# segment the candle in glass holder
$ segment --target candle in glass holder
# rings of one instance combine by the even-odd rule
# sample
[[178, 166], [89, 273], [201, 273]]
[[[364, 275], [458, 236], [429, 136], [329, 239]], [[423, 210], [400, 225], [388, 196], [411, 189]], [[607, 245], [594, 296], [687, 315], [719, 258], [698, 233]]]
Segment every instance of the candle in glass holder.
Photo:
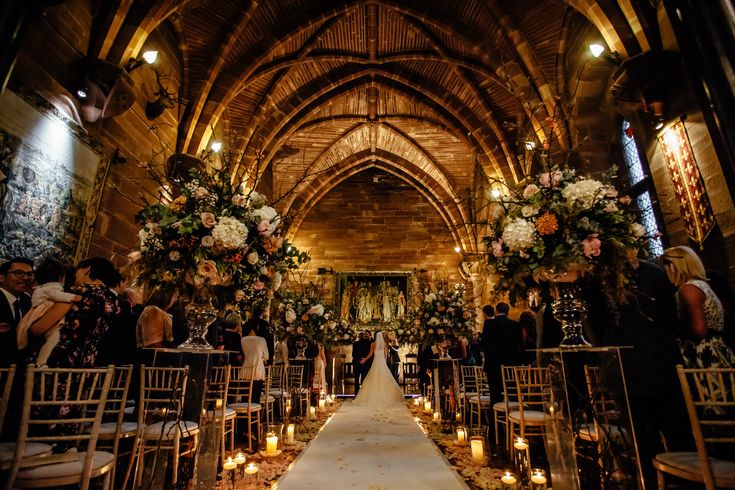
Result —
[[428, 400], [424, 402], [424, 411], [427, 412], [432, 412], [432, 407], [431, 402], [432, 401]]
[[457, 434], [457, 440], [458, 444], [463, 445], [467, 444], [466, 443], [466, 436], [467, 434], [465, 428], [461, 427], [456, 428]]
[[287, 427], [287, 443], [291, 445], [294, 444], [294, 437], [295, 425], [290, 423]]
[[312, 406], [310, 406], [309, 409], [309, 418], [315, 418], [316, 416], [316, 407]]
[[244, 453], [240, 452], [238, 452], [235, 456], [234, 461], [237, 465], [241, 465], [245, 463], [246, 461], [246, 457]]
[[462, 416], [461, 412], [456, 412], [455, 414], [455, 418], [456, 422], [461, 422], [462, 420]]
[[501, 478], [502, 483], [509, 487], [516, 484], [516, 479], [514, 475], [510, 472], [508, 471], [507, 470]]
[[528, 443], [526, 439], [519, 437], [515, 440], [514, 444], [514, 448], [520, 451], [525, 451], [528, 447]]
[[237, 463], [235, 462], [231, 456], [227, 458], [227, 459], [223, 465], [223, 469], [227, 471], [229, 471], [233, 470], [237, 467]]
[[441, 415], [439, 411], [433, 413], [433, 419], [436, 423], [437, 422], [441, 421]]
[[277, 454], [278, 436], [273, 433], [269, 433], [266, 439], [266, 456], [273, 456]]
[[324, 398], [320, 398], [318, 401], [318, 405], [319, 411], [325, 411], [326, 401]]
[[419, 406], [421, 402], [421, 397], [416, 397], [413, 399], [413, 403], [415, 406]]
[[475, 462], [483, 462], [485, 458], [484, 455], [484, 444], [482, 436], [474, 436], [470, 438], [471, 452], [472, 460]]
[[532, 470], [531, 481], [533, 485], [533, 490], [545, 490], [547, 481], [544, 470], [539, 468], [537, 468]]
[[245, 469], [245, 473], [249, 475], [252, 475], [258, 472], [258, 468], [256, 464], [252, 462], [247, 465]]

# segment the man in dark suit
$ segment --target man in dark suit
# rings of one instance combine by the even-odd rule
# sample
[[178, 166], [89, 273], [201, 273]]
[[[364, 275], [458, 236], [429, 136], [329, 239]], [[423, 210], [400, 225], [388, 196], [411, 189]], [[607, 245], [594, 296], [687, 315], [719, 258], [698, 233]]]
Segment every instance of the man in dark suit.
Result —
[[517, 365], [521, 364], [522, 338], [522, 333], [518, 322], [510, 319], [507, 316], [510, 308], [508, 304], [500, 302], [495, 309], [495, 317], [485, 322], [481, 342], [482, 349], [485, 355], [485, 371], [487, 376], [492, 404], [502, 401], [502, 366]]
[[371, 346], [371, 337], [369, 331], [362, 331], [358, 340], [353, 343], [352, 357], [353, 371], [355, 378], [355, 395], [359, 391], [361, 382], [362, 382], [370, 369], [371, 363], [367, 362], [363, 363], [359, 362], [369, 355]]
[[33, 284], [33, 261], [23, 258], [14, 258], [0, 266], [0, 306], [0, 367], [7, 367], [11, 364], [22, 361], [17, 348], [17, 326], [23, 316], [31, 308], [31, 299], [29, 295]]

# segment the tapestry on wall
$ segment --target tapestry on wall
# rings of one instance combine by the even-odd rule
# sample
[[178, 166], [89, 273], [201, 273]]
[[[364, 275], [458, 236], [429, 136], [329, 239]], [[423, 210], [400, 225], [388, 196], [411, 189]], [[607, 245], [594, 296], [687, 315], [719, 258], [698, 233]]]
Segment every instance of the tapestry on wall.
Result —
[[92, 184], [71, 172], [53, 156], [0, 129], [0, 257], [6, 258], [18, 256], [34, 259], [40, 257], [52, 255], [67, 263], [73, 263], [79, 238], [82, 231], [87, 203], [92, 191]]
[[658, 137], [665, 161], [672, 179], [675, 192], [687, 233], [690, 238], [701, 245], [715, 225], [715, 219], [699, 168], [696, 162], [683, 120], [679, 121], [671, 126]]
[[337, 274], [336, 297], [340, 318], [348, 321], [359, 328], [374, 327], [392, 325], [406, 314], [409, 295], [409, 285], [410, 273], [398, 272], [346, 272]]

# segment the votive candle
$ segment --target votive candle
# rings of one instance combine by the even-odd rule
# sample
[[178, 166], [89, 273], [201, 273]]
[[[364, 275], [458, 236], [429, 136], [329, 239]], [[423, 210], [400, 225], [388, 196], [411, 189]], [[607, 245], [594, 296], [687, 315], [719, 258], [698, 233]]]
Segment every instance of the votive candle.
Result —
[[455, 418], [456, 422], [461, 422], [462, 420], [462, 416], [461, 412], [456, 412], [455, 414]]
[[266, 437], [266, 456], [273, 456], [277, 454], [278, 436], [273, 434]]
[[533, 490], [546, 490], [547, 479], [545, 473], [543, 469], [536, 468], [532, 470], [531, 481]]
[[466, 430], [462, 427], [458, 427], [456, 431], [457, 431], [457, 442], [461, 445], [465, 445], [466, 443]]
[[295, 426], [294, 424], [289, 424], [287, 427], [287, 443], [291, 445], [294, 444], [294, 440]]
[[229, 456], [223, 465], [223, 469], [227, 471], [229, 471], [233, 470], [237, 467], [237, 463], [235, 462], [231, 456]]
[[433, 419], [435, 422], [439, 422], [441, 419], [441, 415], [439, 411], [433, 413]]
[[245, 469], [245, 473], [249, 475], [252, 475], [258, 472], [258, 468], [256, 464], [252, 462], [247, 465]]
[[514, 475], [510, 472], [508, 471], [507, 470], [501, 478], [502, 483], [508, 487], [510, 487], [516, 484], [516, 479]]
[[432, 401], [428, 400], [424, 402], [424, 411], [427, 412], [431, 412], [432, 410], [431, 402]]
[[240, 452], [238, 452], [235, 456], [234, 461], [237, 465], [241, 465], [245, 463], [246, 461], [246, 457], [244, 453]]
[[318, 401], [318, 405], [319, 411], [324, 411], [325, 409], [326, 401], [324, 398], [320, 398]]
[[474, 437], [470, 439], [472, 460], [476, 462], [484, 462], [484, 446], [483, 441], [481, 437]]
[[312, 406], [310, 406], [309, 409], [309, 414], [310, 418], [315, 418], [316, 416], [316, 407]]
[[528, 443], [526, 439], [519, 437], [515, 440], [514, 444], [514, 448], [520, 451], [525, 451], [528, 447]]

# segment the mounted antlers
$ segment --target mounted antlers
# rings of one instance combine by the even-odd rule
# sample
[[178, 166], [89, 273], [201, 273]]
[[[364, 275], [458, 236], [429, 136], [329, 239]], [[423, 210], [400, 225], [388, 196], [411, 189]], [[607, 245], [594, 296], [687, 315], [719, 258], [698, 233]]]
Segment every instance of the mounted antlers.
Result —
[[154, 94], [157, 98], [153, 101], [146, 102], [145, 111], [146, 116], [149, 120], [153, 120], [160, 116], [166, 109], [174, 108], [176, 97], [176, 92], [171, 92], [162, 84], [162, 79], [171, 77], [171, 72], [163, 78], [158, 70], [155, 70], [158, 89]]

